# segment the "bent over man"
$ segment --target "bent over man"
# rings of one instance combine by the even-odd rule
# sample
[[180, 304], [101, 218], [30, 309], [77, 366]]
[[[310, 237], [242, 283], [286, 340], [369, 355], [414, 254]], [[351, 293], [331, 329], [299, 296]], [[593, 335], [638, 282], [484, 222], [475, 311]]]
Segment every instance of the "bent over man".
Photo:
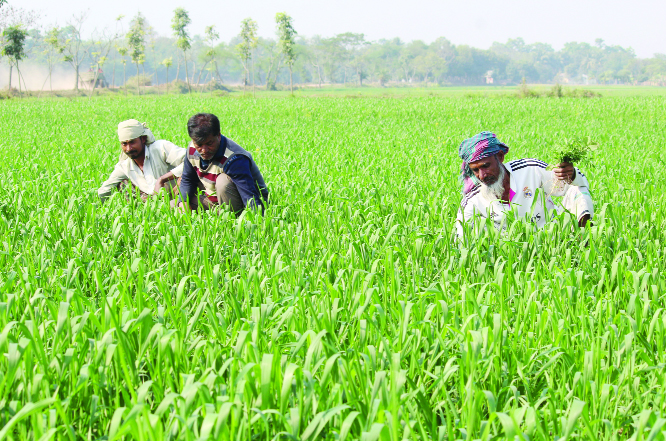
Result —
[[186, 150], [168, 141], [162, 140], [156, 140], [152, 133], [145, 124], [133, 119], [118, 123], [118, 135], [122, 150], [119, 160], [110, 176], [98, 190], [98, 194], [103, 201], [109, 197], [114, 190], [123, 190], [126, 186], [131, 185], [133, 190], [139, 189], [141, 197], [144, 201], [149, 197], [157, 193], [164, 187], [175, 187], [177, 177], [181, 177]]
[[[545, 162], [532, 158], [514, 160], [504, 164], [504, 157], [510, 148], [498, 140], [493, 133], [484, 131], [471, 138], [464, 140], [459, 147], [459, 155], [462, 160], [461, 178], [463, 185], [463, 196], [457, 218], [457, 238], [464, 240], [465, 223], [477, 217], [486, 218], [491, 216], [497, 229], [507, 228], [504, 221], [506, 212], [514, 211], [518, 217], [527, 217], [539, 228], [543, 227], [548, 219], [548, 210], [555, 209], [559, 212], [567, 210], [576, 216], [579, 226], [584, 227], [594, 213], [594, 209], [586, 177], [570, 163], [558, 164], [552, 171], [548, 170]], [[551, 196], [564, 196], [561, 206], [555, 206]]]
[[[198, 113], [190, 118], [187, 125], [189, 137], [193, 140], [188, 148], [180, 186], [182, 201], [178, 206], [187, 206], [192, 210], [199, 208], [206, 210], [218, 205], [226, 205], [238, 216], [246, 207], [263, 209], [263, 205], [268, 199], [268, 190], [263, 177], [251, 154], [233, 141], [221, 135], [219, 119], [215, 115], [207, 113]], [[198, 190], [203, 192], [199, 197]]]

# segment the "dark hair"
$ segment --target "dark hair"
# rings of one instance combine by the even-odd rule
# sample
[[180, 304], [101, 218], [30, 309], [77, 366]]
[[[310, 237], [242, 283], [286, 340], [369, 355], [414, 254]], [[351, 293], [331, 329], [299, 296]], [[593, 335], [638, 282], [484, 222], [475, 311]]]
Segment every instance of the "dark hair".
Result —
[[188, 120], [187, 127], [189, 136], [196, 144], [200, 144], [207, 138], [212, 135], [218, 135], [221, 133], [219, 120], [215, 115], [208, 113], [197, 113]]

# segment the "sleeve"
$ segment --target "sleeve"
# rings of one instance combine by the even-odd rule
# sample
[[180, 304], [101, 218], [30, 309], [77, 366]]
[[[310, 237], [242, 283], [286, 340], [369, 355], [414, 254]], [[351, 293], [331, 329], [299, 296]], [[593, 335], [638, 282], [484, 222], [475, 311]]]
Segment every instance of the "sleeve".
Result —
[[190, 197], [194, 196], [197, 188], [197, 184], [198, 176], [194, 168], [189, 160], [184, 160], [181, 165], [183, 166], [181, 178], [180, 191], [180, 200], [188, 201]]
[[556, 178], [553, 171], [542, 168], [538, 168], [541, 174], [541, 183], [542, 187], [548, 196], [564, 196], [570, 186], [589, 187], [589, 184], [585, 176], [578, 168], [574, 167], [575, 171], [575, 179], [569, 184]]
[[179, 147], [174, 144], [167, 141], [163, 143], [165, 155], [165, 161], [171, 169], [170, 171], [177, 177], [181, 177], [183, 173], [183, 165], [187, 150], [183, 148]]
[[263, 209], [261, 198], [256, 182], [253, 177], [250, 168], [250, 159], [243, 155], [237, 154], [228, 159], [224, 165], [224, 172], [229, 176], [236, 186], [238, 190], [245, 207], [259, 206]]
[[463, 207], [462, 203], [458, 211], [456, 218], [456, 238], [459, 243], [464, 245], [468, 242], [465, 239], [465, 232], [470, 233], [468, 232], [473, 231], [473, 225], [475, 213], [474, 204], [470, 203], [465, 204]]
[[113, 192], [118, 184], [124, 180], [128, 178], [120, 162], [118, 162], [115, 166], [113, 171], [107, 180], [103, 182], [102, 186], [97, 191], [99, 196], [102, 201], [105, 201]]
[[456, 221], [456, 238], [459, 243], [464, 243], [464, 227], [463, 229], [464, 218], [463, 214], [462, 209], [459, 209], [457, 214]]

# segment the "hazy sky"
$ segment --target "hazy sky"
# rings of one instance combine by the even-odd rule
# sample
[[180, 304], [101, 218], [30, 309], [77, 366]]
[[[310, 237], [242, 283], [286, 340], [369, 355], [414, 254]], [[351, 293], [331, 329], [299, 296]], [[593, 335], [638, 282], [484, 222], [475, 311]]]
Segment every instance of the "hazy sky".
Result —
[[188, 10], [192, 19], [191, 34], [202, 34], [205, 26], [215, 24], [222, 40], [227, 41], [239, 32], [241, 20], [249, 16], [258, 22], [260, 36], [273, 37], [275, 32], [274, 16], [276, 12], [286, 12], [294, 18], [294, 25], [300, 35], [309, 37], [314, 35], [329, 36], [348, 31], [365, 34], [368, 40], [397, 37], [407, 41], [419, 39], [429, 42], [443, 35], [455, 44], [466, 44], [487, 49], [494, 41], [505, 42], [509, 38], [523, 37], [527, 43], [540, 42], [548, 43], [559, 50], [565, 42], [574, 41], [593, 43], [596, 38], [603, 38], [607, 43], [633, 47], [639, 57], [651, 57], [655, 52], [666, 53], [666, 32], [662, 20], [666, 13], [666, 1], [650, 0], [557, 0], [553, 1], [529, 0], [412, 0], [402, 1], [360, 0], [274, 0], [206, 1], [158, 0], [124, 0], [90, 1], [68, 0], [9, 0], [10, 4], [41, 12], [41, 24], [64, 24], [73, 14], [88, 10], [89, 15], [83, 32], [87, 34], [94, 28], [115, 27], [115, 17], [125, 14], [125, 29], [130, 18], [140, 10], [160, 35], [170, 35], [170, 21], [175, 8], [181, 6]]

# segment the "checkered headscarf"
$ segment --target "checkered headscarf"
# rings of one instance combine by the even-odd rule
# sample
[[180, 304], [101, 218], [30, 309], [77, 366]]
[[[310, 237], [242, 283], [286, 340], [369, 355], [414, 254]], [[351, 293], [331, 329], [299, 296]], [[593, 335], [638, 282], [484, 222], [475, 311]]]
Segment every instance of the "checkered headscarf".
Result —
[[495, 134], [488, 131], [484, 131], [471, 138], [464, 140], [459, 147], [459, 155], [462, 160], [460, 179], [463, 185], [462, 193], [466, 194], [479, 183], [468, 164], [494, 155], [500, 152], [507, 153], [510, 148], [497, 139]]

